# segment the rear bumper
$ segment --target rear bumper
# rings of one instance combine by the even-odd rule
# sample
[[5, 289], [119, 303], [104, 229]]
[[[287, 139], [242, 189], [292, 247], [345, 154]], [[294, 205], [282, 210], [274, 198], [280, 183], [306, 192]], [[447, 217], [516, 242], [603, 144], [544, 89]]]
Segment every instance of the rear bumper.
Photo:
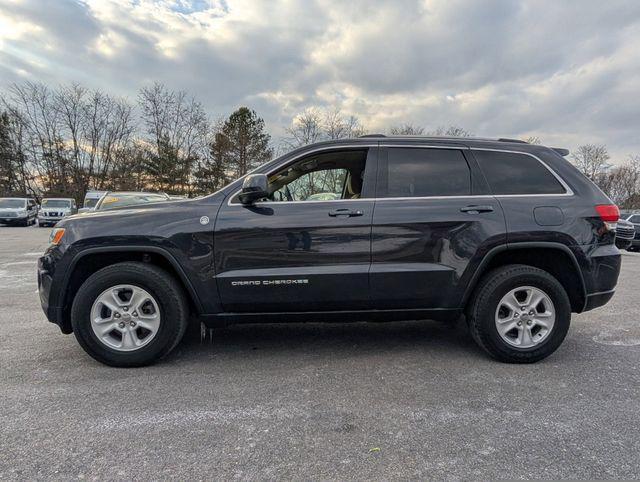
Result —
[[585, 285], [585, 293], [586, 297], [583, 312], [602, 306], [608, 302], [614, 294], [620, 272], [622, 257], [617, 247], [613, 244], [599, 246], [594, 249], [590, 247], [585, 250], [585, 256], [584, 260], [581, 264]]
[[584, 311], [588, 311], [602, 306], [606, 304], [612, 298], [615, 293], [615, 290], [611, 290], [609, 291], [589, 294], [586, 301]]

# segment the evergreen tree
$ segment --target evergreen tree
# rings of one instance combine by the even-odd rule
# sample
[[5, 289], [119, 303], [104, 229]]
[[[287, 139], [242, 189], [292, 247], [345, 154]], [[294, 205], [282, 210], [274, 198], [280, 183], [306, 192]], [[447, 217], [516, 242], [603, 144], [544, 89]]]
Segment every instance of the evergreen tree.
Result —
[[212, 146], [215, 150], [220, 149], [225, 152], [226, 166], [229, 170], [229, 177], [234, 179], [243, 175], [271, 159], [273, 152], [270, 146], [270, 135], [266, 133], [263, 119], [257, 116], [256, 112], [246, 107], [241, 107], [234, 112], [229, 117], [224, 123], [221, 130], [222, 137], [217, 137]]

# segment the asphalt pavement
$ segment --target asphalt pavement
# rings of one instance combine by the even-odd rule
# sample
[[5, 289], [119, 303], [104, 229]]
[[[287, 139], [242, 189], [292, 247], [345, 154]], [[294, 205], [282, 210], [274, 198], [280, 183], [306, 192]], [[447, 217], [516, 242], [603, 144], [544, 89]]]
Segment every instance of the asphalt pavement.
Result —
[[462, 322], [454, 325], [425, 321], [394, 323], [240, 325], [214, 332], [211, 340], [192, 335], [161, 363], [142, 369], [117, 369], [104, 366], [85, 355], [73, 336], [62, 335], [56, 326], [47, 322], [40, 308], [36, 288], [36, 261], [46, 245], [50, 229], [0, 227], [0, 480], [143, 479], [359, 479], [640, 478], [640, 254], [625, 253], [617, 294], [606, 307], [574, 317], [567, 339], [554, 355], [534, 365], [508, 365], [493, 361], [474, 345]]

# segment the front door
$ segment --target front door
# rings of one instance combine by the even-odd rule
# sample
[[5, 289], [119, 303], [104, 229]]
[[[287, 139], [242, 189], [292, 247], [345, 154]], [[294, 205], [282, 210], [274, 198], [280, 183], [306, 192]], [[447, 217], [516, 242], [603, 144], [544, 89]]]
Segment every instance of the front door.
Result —
[[215, 225], [215, 263], [218, 288], [223, 307], [228, 312], [268, 312], [335, 311], [363, 309], [369, 305], [368, 272], [371, 260], [371, 225], [374, 201], [369, 198], [375, 176], [376, 147], [324, 150], [303, 155], [269, 172], [269, 198], [249, 206], [241, 205], [235, 193], [222, 206]]

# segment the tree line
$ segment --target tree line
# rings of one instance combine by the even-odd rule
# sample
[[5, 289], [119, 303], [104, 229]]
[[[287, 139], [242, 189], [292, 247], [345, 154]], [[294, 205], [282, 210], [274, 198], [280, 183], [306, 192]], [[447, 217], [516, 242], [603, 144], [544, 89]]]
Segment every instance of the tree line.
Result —
[[[276, 142], [271, 138], [261, 117], [249, 107], [240, 107], [227, 117], [214, 119], [205, 110], [203, 104], [186, 92], [172, 90], [160, 83], [141, 88], [134, 102], [99, 90], [92, 90], [75, 83], [54, 88], [38, 82], [26, 82], [12, 85], [0, 96], [0, 196], [49, 196], [72, 197], [81, 202], [87, 190], [132, 190], [159, 191], [191, 197], [212, 192], [269, 160], [292, 149], [322, 140], [358, 137], [369, 132], [356, 116], [343, 114], [340, 110], [309, 108], [295, 116], [284, 130], [285, 135]], [[606, 146], [587, 144], [578, 147], [571, 157], [575, 165], [623, 208], [636, 209], [640, 207], [640, 156], [631, 156], [624, 163], [613, 166]], [[430, 131], [421, 126], [408, 123], [387, 128], [387, 133], [395, 135], [438, 135], [468, 137], [473, 134], [458, 126], [439, 127]], [[537, 137], [523, 139], [531, 143], [541, 143]]]

